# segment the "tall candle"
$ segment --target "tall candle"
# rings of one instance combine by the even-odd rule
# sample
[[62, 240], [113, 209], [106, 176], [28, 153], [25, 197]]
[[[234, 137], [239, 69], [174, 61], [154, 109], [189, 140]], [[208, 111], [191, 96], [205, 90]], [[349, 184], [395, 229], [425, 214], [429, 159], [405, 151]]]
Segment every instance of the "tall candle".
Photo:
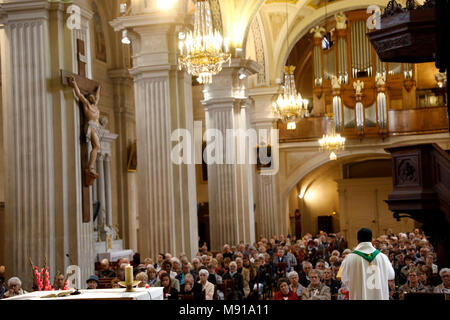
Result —
[[125, 283], [127, 286], [132, 285], [133, 281], [133, 267], [131, 265], [127, 265], [125, 269]]

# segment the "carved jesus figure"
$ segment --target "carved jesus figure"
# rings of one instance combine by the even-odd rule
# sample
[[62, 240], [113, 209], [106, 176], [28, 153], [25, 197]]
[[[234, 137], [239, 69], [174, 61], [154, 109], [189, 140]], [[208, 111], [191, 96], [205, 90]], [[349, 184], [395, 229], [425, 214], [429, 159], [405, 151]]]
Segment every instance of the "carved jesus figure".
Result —
[[89, 173], [96, 178], [99, 177], [94, 168], [95, 162], [97, 158], [97, 154], [100, 148], [100, 143], [98, 133], [100, 129], [100, 125], [99, 121], [100, 115], [100, 111], [98, 108], [98, 103], [100, 99], [101, 84], [96, 90], [95, 95], [91, 93], [86, 97], [82, 94], [76, 82], [73, 76], [69, 78], [69, 82], [74, 88], [76, 95], [81, 101], [83, 106], [83, 110], [87, 120], [86, 128], [85, 129], [87, 138], [90, 140], [92, 148], [89, 159], [88, 168]]

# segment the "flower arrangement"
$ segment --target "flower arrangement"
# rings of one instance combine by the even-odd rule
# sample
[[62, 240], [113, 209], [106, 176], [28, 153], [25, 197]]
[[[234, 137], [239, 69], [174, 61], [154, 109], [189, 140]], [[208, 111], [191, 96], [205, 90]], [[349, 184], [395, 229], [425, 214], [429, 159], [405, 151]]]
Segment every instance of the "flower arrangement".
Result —
[[[51, 286], [50, 281], [50, 277], [49, 268], [46, 264], [46, 256], [44, 259], [44, 267], [39, 271], [38, 266], [34, 265], [30, 257], [30, 263], [32, 267], [33, 273], [33, 278], [34, 288], [38, 291], [52, 291], [55, 289]], [[64, 290], [68, 290], [68, 281], [65, 281], [65, 285], [63, 289]]]

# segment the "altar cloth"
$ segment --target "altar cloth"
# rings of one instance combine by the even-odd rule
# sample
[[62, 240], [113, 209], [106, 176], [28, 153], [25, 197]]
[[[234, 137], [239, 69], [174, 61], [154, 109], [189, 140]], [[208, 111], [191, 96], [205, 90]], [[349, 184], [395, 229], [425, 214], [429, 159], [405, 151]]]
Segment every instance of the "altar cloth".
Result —
[[57, 294], [65, 291], [37, 291], [3, 300], [75, 300], [163, 300], [163, 287], [158, 287], [156, 288], [135, 288], [136, 291], [127, 293], [124, 288], [122, 289], [110, 289], [88, 290], [78, 290], [82, 293], [80, 295], [76, 295], [64, 297], [42, 298], [41, 297], [53, 294]]

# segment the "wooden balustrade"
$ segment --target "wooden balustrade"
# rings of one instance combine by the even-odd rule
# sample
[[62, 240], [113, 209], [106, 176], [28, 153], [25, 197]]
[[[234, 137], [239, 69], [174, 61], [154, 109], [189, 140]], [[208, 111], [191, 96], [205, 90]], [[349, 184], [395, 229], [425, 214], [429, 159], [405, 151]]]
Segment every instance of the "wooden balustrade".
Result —
[[[449, 122], [447, 116], [447, 111], [446, 107], [429, 107], [427, 108], [393, 110], [389, 110], [388, 115], [389, 131], [388, 135], [392, 136], [397, 135], [401, 135], [424, 134], [446, 132], [449, 130]], [[309, 141], [320, 139], [326, 133], [327, 123], [327, 118], [324, 116], [313, 116], [315, 117], [305, 118], [297, 122], [297, 128], [294, 130], [287, 130], [286, 124], [279, 122], [278, 125], [280, 142], [286, 142]], [[374, 137], [378, 135], [372, 128], [366, 128], [365, 133], [365, 137]], [[347, 134], [344, 130], [343, 136], [349, 139], [356, 138], [356, 136]]]
[[449, 125], [446, 112], [447, 112], [446, 107], [427, 107], [429, 108], [394, 110], [389, 110], [389, 134], [407, 134], [448, 131]]

